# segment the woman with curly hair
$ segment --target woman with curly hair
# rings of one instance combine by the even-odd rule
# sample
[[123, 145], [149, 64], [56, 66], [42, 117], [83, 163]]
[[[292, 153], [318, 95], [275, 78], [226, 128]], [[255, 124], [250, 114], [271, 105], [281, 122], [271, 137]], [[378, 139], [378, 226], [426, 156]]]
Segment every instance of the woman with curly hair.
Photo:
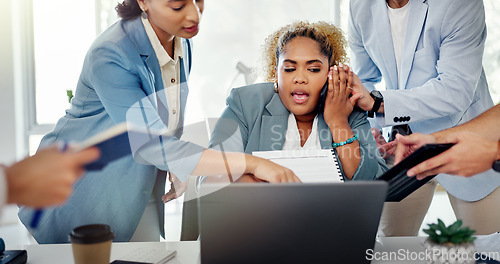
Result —
[[[367, 119], [366, 112], [354, 107], [356, 101], [360, 95], [351, 95], [354, 75], [347, 65], [343, 65], [347, 59], [345, 50], [346, 42], [340, 29], [326, 22], [296, 22], [281, 28], [267, 38], [264, 47], [264, 70], [267, 83], [261, 83], [233, 89], [227, 100], [227, 106], [215, 127], [210, 143], [211, 147], [223, 146], [225, 151], [238, 151], [250, 154], [254, 151], [309, 149], [334, 149], [340, 161], [343, 177], [347, 180], [370, 180], [387, 170], [385, 163], [379, 154]], [[317, 106], [321, 103], [320, 92], [326, 85], [327, 91], [323, 110]], [[258, 180], [251, 176], [243, 176], [239, 181], [251, 181]]]

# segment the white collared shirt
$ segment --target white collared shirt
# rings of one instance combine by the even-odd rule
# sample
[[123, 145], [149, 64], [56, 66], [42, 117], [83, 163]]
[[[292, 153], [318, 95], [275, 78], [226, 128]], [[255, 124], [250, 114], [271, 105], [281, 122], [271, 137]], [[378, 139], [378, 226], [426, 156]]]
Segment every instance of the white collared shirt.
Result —
[[393, 9], [387, 5], [389, 18], [391, 27], [391, 31], [394, 49], [395, 56], [397, 65], [398, 79], [399, 81], [401, 69], [401, 55], [403, 51], [406, 31], [408, 15], [410, 3], [408, 2], [404, 7]]
[[300, 135], [294, 114], [290, 113], [288, 120], [288, 125], [286, 133], [285, 139], [282, 150], [292, 150], [315, 149], [321, 149], [321, 146], [319, 138], [318, 129], [318, 116], [314, 117], [312, 129], [310, 134], [304, 145], [305, 146], [301, 146], [301, 140]]
[[167, 125], [169, 131], [173, 131], [179, 126], [180, 114], [180, 66], [179, 59], [182, 58], [183, 51], [181, 38], [177, 37], [174, 38], [174, 58], [171, 58], [162, 45], [148, 20], [141, 17], [146, 33], [150, 41], [158, 60], [161, 71], [165, 92], [169, 113], [168, 123]]

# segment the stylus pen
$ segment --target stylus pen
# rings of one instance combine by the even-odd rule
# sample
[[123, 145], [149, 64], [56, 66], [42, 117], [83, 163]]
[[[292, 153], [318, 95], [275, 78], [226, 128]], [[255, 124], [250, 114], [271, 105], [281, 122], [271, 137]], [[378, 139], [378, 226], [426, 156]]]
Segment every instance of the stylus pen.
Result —
[[[36, 229], [38, 226], [40, 220], [43, 213], [43, 209], [38, 209], [34, 212], [30, 226], [32, 229]], [[68, 146], [69, 145], [65, 142], [60, 142], [58, 146], [60, 152], [64, 152], [67, 150]]]

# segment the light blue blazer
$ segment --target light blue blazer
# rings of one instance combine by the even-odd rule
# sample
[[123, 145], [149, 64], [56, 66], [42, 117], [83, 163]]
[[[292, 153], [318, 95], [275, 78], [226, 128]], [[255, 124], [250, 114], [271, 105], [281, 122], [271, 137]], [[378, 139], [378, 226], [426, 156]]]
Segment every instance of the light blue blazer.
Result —
[[[274, 87], [272, 83], [261, 83], [233, 89], [227, 99], [227, 106], [217, 123], [211, 136], [210, 147], [224, 150], [234, 152], [244, 152], [251, 155], [253, 151], [260, 151], [281, 150], [283, 146], [287, 129], [289, 112], [283, 104], [278, 94], [274, 92]], [[353, 180], [372, 180], [387, 170], [385, 162], [381, 157], [377, 149], [375, 141], [371, 133], [369, 123], [366, 117], [366, 112], [354, 110], [349, 117], [348, 121], [354, 133], [359, 135], [361, 160], [358, 168], [353, 176]], [[331, 132], [324, 120], [321, 113], [318, 118], [318, 132], [322, 149], [332, 149], [332, 137]]]
[[[163, 129], [168, 123], [168, 111], [159, 64], [141, 21], [139, 18], [129, 21], [120, 21], [111, 26], [95, 40], [87, 54], [71, 106], [57, 123], [55, 129], [42, 139], [41, 147], [52, 144], [57, 141], [82, 141], [116, 124], [127, 121], [148, 126], [153, 129]], [[67, 202], [61, 207], [45, 209], [37, 230], [28, 227], [34, 213], [31, 208], [21, 207], [19, 217], [39, 243], [68, 243], [68, 235], [74, 227], [87, 224], [98, 223], [110, 225], [115, 234], [115, 241], [128, 241], [134, 232], [152, 193], [157, 174], [157, 169], [172, 171], [182, 179], [186, 179], [197, 164], [203, 148], [177, 139], [182, 132], [178, 131], [177, 135], [163, 138], [163, 145], [156, 144], [135, 152], [133, 157], [128, 156], [111, 163], [102, 170], [84, 174], [74, 185], [74, 192]], [[181, 86], [180, 90], [181, 112], [184, 113], [188, 91], [186, 82], [190, 67], [191, 53], [190, 42], [183, 40], [184, 55], [181, 61]], [[142, 121], [133, 118], [141, 115]], [[164, 194], [162, 189], [158, 195]]]
[[[383, 76], [387, 91], [383, 91], [385, 116], [378, 115], [377, 122], [383, 126], [408, 124], [413, 132], [431, 133], [458, 125], [475, 117], [493, 105], [482, 64], [482, 59], [486, 37], [485, 16], [483, 2], [479, 0], [410, 0], [407, 27], [401, 62], [401, 76], [398, 75], [387, 8], [385, 0], [350, 0], [349, 33], [349, 44], [352, 51], [353, 68], [368, 90], [374, 89], [374, 84], [380, 82]], [[468, 201], [478, 201], [500, 186], [500, 176], [491, 170], [474, 177], [466, 178], [440, 174], [437, 179], [446, 190], [457, 198]]]

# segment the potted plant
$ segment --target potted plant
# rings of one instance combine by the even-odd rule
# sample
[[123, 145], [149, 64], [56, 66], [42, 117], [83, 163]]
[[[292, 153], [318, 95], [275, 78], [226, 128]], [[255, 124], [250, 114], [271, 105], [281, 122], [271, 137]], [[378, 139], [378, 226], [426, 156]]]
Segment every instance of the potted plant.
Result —
[[425, 243], [426, 252], [430, 252], [431, 259], [428, 259], [428, 263], [471, 263], [471, 264], [475, 263], [474, 254], [475, 254], [474, 239], [473, 235], [475, 231], [470, 229], [469, 227], [462, 227], [462, 220], [458, 220], [454, 223], [447, 227], [440, 218], [437, 224], [429, 224], [427, 229], [422, 230], [429, 236]]

